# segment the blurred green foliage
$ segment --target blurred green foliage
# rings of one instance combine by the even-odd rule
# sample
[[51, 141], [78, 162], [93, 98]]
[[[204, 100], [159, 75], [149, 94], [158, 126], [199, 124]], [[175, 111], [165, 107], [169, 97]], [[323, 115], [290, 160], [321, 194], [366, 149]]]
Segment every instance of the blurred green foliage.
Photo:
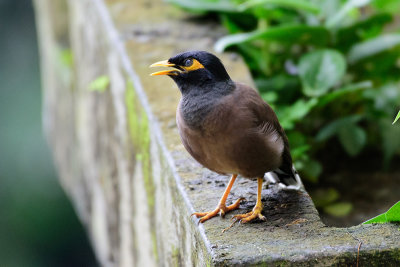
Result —
[[89, 90], [91, 91], [95, 91], [104, 92], [108, 87], [110, 83], [110, 79], [109, 77], [105, 75], [102, 75], [98, 77], [89, 84]]
[[228, 48], [233, 49], [241, 54], [249, 66], [261, 95], [275, 110], [290, 140], [292, 154], [297, 168], [307, 180], [316, 182], [323, 169], [322, 164], [316, 158], [317, 152], [322, 150], [329, 143], [336, 140], [341, 144], [341, 151], [352, 157], [359, 155], [366, 147], [371, 151], [382, 151], [383, 166], [388, 167], [391, 159], [400, 150], [400, 129], [398, 125], [392, 126], [392, 119], [400, 104], [400, 28], [395, 22], [395, 17], [400, 10], [400, 1], [392, 0], [263, 0], [168, 0], [172, 3], [198, 14], [213, 13], [218, 15], [221, 22], [230, 33], [216, 42], [215, 49], [220, 52]]
[[352, 203], [344, 201], [340, 201], [340, 195], [338, 191], [334, 188], [331, 187], [326, 189], [320, 188], [313, 192], [313, 201], [316, 207], [321, 210], [325, 213], [337, 217], [342, 217], [348, 215], [352, 211], [353, 207]]
[[0, 266], [12, 267], [27, 266], [98, 266], [84, 230], [64, 192], [61, 188], [54, 169], [50, 154], [43, 136], [41, 118], [41, 96], [38, 51], [32, 5], [31, 0], [2, 0], [0, 4]]

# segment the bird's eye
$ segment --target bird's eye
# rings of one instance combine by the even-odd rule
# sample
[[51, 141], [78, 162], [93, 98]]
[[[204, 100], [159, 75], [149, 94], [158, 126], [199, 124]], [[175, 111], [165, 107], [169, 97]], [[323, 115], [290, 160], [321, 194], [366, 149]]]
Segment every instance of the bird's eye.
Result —
[[186, 59], [184, 63], [185, 66], [188, 67], [192, 65], [193, 63], [193, 59], [189, 58], [190, 59]]

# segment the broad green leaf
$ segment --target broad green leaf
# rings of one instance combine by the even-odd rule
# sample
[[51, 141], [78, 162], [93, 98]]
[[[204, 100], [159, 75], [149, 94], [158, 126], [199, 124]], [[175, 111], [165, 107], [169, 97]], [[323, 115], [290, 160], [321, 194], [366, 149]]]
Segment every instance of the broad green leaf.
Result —
[[400, 201], [399, 201], [391, 207], [388, 211], [369, 220], [363, 223], [363, 224], [380, 223], [400, 222]]
[[278, 99], [278, 95], [277, 93], [273, 91], [269, 91], [269, 92], [262, 93], [261, 95], [264, 100], [268, 103], [272, 103], [276, 101]]
[[304, 118], [317, 103], [317, 99], [313, 98], [307, 101], [306, 101], [302, 99], [297, 100], [294, 104], [290, 106], [282, 107], [278, 110], [277, 111], [278, 116], [280, 120], [281, 124], [284, 129], [288, 130], [293, 128], [296, 122]]
[[324, 127], [319, 131], [315, 138], [316, 141], [324, 141], [333, 136], [337, 134], [341, 128], [346, 127], [350, 124], [354, 124], [358, 122], [358, 121], [362, 119], [362, 115], [354, 115], [350, 116], [335, 120]]
[[318, 97], [324, 94], [332, 87], [340, 81], [344, 74], [346, 69], [346, 62], [344, 56], [338, 51], [327, 49], [311, 52], [301, 57], [298, 67], [299, 74], [303, 87], [302, 89], [304, 94], [308, 96]]
[[[369, 99], [372, 101], [374, 110], [387, 114], [382, 114], [382, 116], [392, 123], [390, 117], [393, 113], [393, 108], [400, 103], [400, 84], [398, 83], [389, 82], [378, 87], [368, 89], [364, 91], [363, 96], [365, 99]], [[392, 128], [390, 123], [388, 127]]]
[[220, 17], [222, 25], [227, 29], [229, 33], [236, 33], [241, 32], [241, 30], [240, 26], [239, 26], [231, 20], [229, 15], [227, 14], [221, 14]]
[[305, 177], [305, 178], [311, 182], [315, 183], [318, 181], [318, 177], [319, 177], [322, 171], [322, 166], [318, 161], [311, 159], [309, 159], [303, 162], [302, 170], [301, 168], [302, 173]]
[[324, 212], [333, 216], [340, 217], [341, 217], [345, 216], [349, 214], [353, 208], [353, 206], [351, 203], [347, 202], [339, 202], [325, 207], [324, 210]]
[[213, 2], [201, 0], [195, 0], [197, 1], [189, 0], [167, 0], [167, 2], [178, 5], [180, 7], [196, 11], [209, 11], [227, 13], [235, 13], [239, 12], [238, 8], [229, 1], [217, 1]]
[[285, 7], [292, 8], [296, 10], [303, 10], [316, 14], [320, 13], [319, 7], [308, 1], [300, 0], [249, 0], [240, 5], [239, 8], [241, 10], [246, 10], [250, 8], [257, 7], [261, 5], [269, 4], [273, 4], [279, 6]]
[[400, 201], [399, 201], [386, 212], [386, 219], [390, 222], [400, 222]]
[[299, 147], [308, 146], [306, 137], [303, 132], [297, 131], [291, 131], [287, 133], [287, 136], [290, 142], [291, 150], [295, 149]]
[[386, 213], [379, 215], [363, 223], [364, 224], [381, 223], [386, 223], [388, 222], [386, 217]]
[[331, 17], [339, 11], [342, 5], [342, 1], [340, 0], [331, 0], [327, 1], [317, 0], [310, 0], [313, 2], [318, 5], [321, 11], [321, 17], [318, 19], [320, 20], [313, 23], [321, 24], [320, 18], [321, 19], [322, 18], [325, 23], [327, 19]]
[[[297, 92], [293, 92], [292, 88], [296, 88], [300, 85], [300, 81], [297, 77], [289, 75], [284, 71], [285, 73], [267, 77], [260, 78], [255, 80], [255, 82], [260, 91], [273, 91], [277, 92], [279, 96], [279, 100], [284, 102], [288, 102], [285, 100], [289, 99], [290, 94], [295, 93], [297, 96]], [[294, 97], [295, 99], [299, 97]]]
[[385, 34], [379, 36], [375, 38], [352, 46], [348, 54], [348, 59], [350, 63], [355, 63], [366, 58], [373, 56], [384, 51], [395, 47], [400, 45], [400, 34]]
[[89, 90], [94, 91], [98, 91], [102, 92], [107, 89], [108, 85], [109, 85], [110, 81], [109, 77], [105, 75], [101, 75], [103, 76], [100, 76], [94, 80], [89, 84]]
[[377, 125], [377, 127], [379, 127], [382, 140], [381, 142], [382, 144], [382, 148], [384, 156], [384, 166], [385, 168], [389, 167], [390, 160], [393, 156], [400, 148], [400, 127], [397, 125], [393, 125], [390, 119], [388, 118], [382, 118]]
[[340, 97], [349, 93], [355, 92], [361, 90], [361, 89], [370, 88], [372, 87], [372, 82], [370, 81], [364, 81], [357, 83], [348, 85], [342, 88], [337, 89], [324, 95], [319, 98], [317, 106], [322, 107], [331, 102], [339, 97]]
[[388, 13], [381, 13], [372, 15], [363, 20], [357, 22], [349, 26], [345, 27], [339, 29], [337, 33], [337, 45], [341, 47], [341, 49], [348, 51], [353, 44], [360, 42], [367, 39], [373, 38], [379, 34], [383, 31], [385, 25], [393, 20], [393, 16]]
[[397, 115], [392, 124], [392, 125], [397, 122], [400, 118], [400, 109]]
[[264, 30], [257, 30], [252, 32], [235, 34], [226, 36], [218, 40], [215, 45], [215, 50], [218, 52], [222, 52], [228, 47], [234, 45], [248, 42], [261, 39], [268, 41], [274, 41], [286, 43], [325, 45], [328, 41], [330, 37], [329, 32], [323, 27], [316, 26], [298, 25], [286, 25], [282, 26], [271, 27]]
[[373, 2], [372, 0], [372, 5], [377, 9], [381, 10], [382, 11], [389, 12], [393, 14], [397, 15], [400, 10], [400, 1], [396, 0], [374, 0]]
[[345, 127], [342, 127], [339, 129], [338, 136], [341, 143], [346, 152], [351, 156], [354, 156], [358, 154], [364, 146], [366, 144], [367, 138], [366, 132], [361, 128], [359, 126], [352, 124], [350, 124]]
[[269, 67], [268, 60], [265, 60], [262, 55], [262, 52], [257, 48], [252, 45], [246, 44], [238, 44], [238, 48], [242, 53], [245, 58], [246, 58], [249, 65], [251, 69], [257, 69], [255, 70], [260, 71], [263, 73], [268, 73], [269, 69]]
[[353, 8], [355, 8], [362, 7], [366, 5], [371, 1], [369, 0], [349, 0], [345, 2], [345, 3], [339, 10], [339, 11], [327, 20], [325, 24], [327, 27], [331, 28], [339, 26], [343, 20]]
[[311, 146], [309, 145], [304, 145], [302, 146], [301, 146], [294, 148], [291, 149], [291, 153], [293, 160], [297, 160], [295, 159], [300, 158], [300, 156], [310, 150]]

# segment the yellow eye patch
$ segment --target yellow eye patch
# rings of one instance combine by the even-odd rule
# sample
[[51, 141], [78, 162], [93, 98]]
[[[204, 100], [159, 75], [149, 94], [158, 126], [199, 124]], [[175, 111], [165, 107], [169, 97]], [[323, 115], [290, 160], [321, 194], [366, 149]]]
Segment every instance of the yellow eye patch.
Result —
[[188, 59], [187, 61], [186, 59], [185, 66], [180, 66], [187, 71], [192, 71], [203, 68], [205, 67], [197, 60], [195, 59]]

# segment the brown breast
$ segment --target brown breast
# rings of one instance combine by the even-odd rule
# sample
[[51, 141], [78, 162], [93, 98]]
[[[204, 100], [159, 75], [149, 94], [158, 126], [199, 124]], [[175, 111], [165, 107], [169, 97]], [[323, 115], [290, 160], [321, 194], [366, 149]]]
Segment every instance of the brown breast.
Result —
[[188, 127], [182, 117], [179, 105], [177, 112], [177, 123], [182, 142], [189, 153], [202, 165], [216, 172], [229, 174], [236, 173], [240, 174], [245, 177], [252, 178], [263, 176], [265, 172], [273, 170], [279, 167], [282, 161], [281, 157], [284, 147], [284, 143], [279, 133], [275, 128], [275, 123], [276, 117], [272, 110], [261, 98], [257, 92], [248, 86], [237, 84], [236, 88], [233, 93], [223, 97], [220, 99], [204, 120], [201, 129], [192, 129]]

